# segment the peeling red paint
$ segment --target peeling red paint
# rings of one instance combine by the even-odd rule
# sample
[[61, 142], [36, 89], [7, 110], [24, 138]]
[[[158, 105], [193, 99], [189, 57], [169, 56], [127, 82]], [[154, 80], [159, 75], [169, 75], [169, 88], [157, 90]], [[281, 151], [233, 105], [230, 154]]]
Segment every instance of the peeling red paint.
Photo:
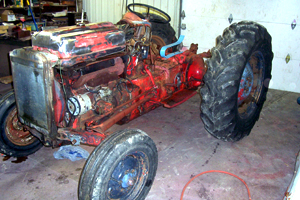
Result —
[[[210, 51], [197, 55], [198, 45], [192, 44], [189, 50], [168, 59], [160, 57], [157, 50], [152, 50], [155, 46], [151, 46], [150, 39], [135, 35], [134, 38], [140, 38], [144, 40], [139, 43], [132, 41], [125, 44], [125, 33], [110, 23], [101, 23], [85, 27], [81, 29], [73, 27], [58, 30], [51, 32], [58, 42], [47, 45], [38, 42], [48, 35], [37, 35], [33, 44], [33, 50], [50, 53], [57, 56], [60, 68], [55, 73], [56, 78], [64, 90], [53, 90], [54, 96], [55, 121], [57, 126], [68, 129], [72, 129], [72, 134], [81, 136], [81, 142], [93, 145], [98, 145], [105, 138], [102, 134], [115, 123], [125, 123], [162, 105], [171, 108], [182, 103], [196, 94], [195, 89], [203, 83], [203, 79], [206, 69], [203, 58], [211, 57]], [[149, 26], [149, 23], [136, 23], [133, 27], [142, 31], [141, 26]], [[60, 96], [66, 96], [66, 100]], [[76, 113], [71, 109], [77, 109]], [[63, 120], [67, 116], [69, 120]], [[65, 132], [67, 138], [69, 132]], [[167, 104], [172, 101], [176, 103]]]

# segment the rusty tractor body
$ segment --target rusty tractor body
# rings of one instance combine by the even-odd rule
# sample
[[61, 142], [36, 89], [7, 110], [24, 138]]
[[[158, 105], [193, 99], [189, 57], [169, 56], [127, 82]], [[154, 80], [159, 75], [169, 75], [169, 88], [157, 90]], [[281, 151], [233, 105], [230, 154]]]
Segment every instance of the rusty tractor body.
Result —
[[168, 107], [173, 107], [184, 101], [196, 94], [195, 90], [203, 83], [203, 76], [206, 72], [203, 57], [209, 57], [210, 53], [197, 54], [197, 45], [192, 45], [191, 49], [166, 59], [160, 56], [156, 45], [150, 42], [150, 26], [149, 22], [134, 24], [132, 26], [146, 33], [137, 36], [126, 42], [124, 33], [111, 23], [89, 24], [83, 27], [76, 26], [45, 31], [33, 35], [32, 47], [14, 50], [11, 54], [12, 65], [19, 119], [25, 125], [27, 130], [33, 133], [47, 144], [52, 146], [58, 144], [57, 139], [98, 146], [106, 136], [105, 131], [116, 123], [125, 123], [161, 105]]

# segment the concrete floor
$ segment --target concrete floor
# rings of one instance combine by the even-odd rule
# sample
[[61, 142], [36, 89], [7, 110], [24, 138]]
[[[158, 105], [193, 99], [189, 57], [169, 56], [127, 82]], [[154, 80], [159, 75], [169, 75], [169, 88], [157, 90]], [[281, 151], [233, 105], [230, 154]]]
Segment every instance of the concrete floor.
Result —
[[[249, 136], [238, 142], [234, 143], [222, 142], [212, 137], [204, 130], [204, 126], [199, 117], [199, 109], [200, 97], [197, 95], [183, 104], [171, 110], [161, 107], [123, 126], [114, 125], [109, 131], [113, 132], [117, 130], [128, 128], [138, 128], [148, 133], [157, 145], [159, 163], [155, 181], [146, 200], [178, 200], [184, 186], [191, 178], [199, 173], [209, 170], [222, 170], [230, 172], [239, 176], [248, 184], [253, 200], [281, 200], [293, 174], [296, 156], [300, 148], [300, 106], [295, 102], [299, 94], [274, 90], [270, 90], [259, 120]], [[67, 200], [77, 199], [77, 187], [80, 174], [85, 162], [84, 160], [73, 162], [69, 160], [56, 160], [52, 154], [58, 149], [53, 149], [44, 147], [24, 161], [19, 163], [14, 163], [14, 157], [6, 160], [3, 156], [0, 161], [0, 199], [16, 199], [20, 200], [43, 199], [63, 199]], [[199, 199], [216, 200], [248, 199], [246, 187], [237, 179], [225, 174], [214, 173], [200, 176], [191, 183], [185, 192], [184, 200], [195, 200]], [[91, 152], [93, 147], [81, 146]]]

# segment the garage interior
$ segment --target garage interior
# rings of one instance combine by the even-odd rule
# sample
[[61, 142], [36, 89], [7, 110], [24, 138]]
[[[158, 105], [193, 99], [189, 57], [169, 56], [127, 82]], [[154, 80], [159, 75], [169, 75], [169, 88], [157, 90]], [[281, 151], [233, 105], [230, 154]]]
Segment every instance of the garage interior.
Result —
[[[272, 68], [272, 79], [265, 103], [258, 120], [251, 131], [250, 135], [237, 142], [224, 142], [213, 137], [206, 131], [200, 117], [201, 96], [199, 92], [194, 97], [172, 109], [160, 107], [124, 125], [115, 125], [107, 131], [111, 133], [128, 128], [137, 128], [147, 133], [155, 142], [158, 152], [158, 167], [155, 180], [145, 200], [170, 200], [180, 199], [181, 193], [186, 183], [198, 174], [203, 172], [217, 170], [229, 172], [243, 179], [249, 187], [252, 199], [277, 200], [282, 200], [293, 176], [300, 142], [300, 105], [296, 102], [300, 95], [300, 76], [298, 38], [299, 26], [292, 27], [293, 22], [299, 21], [299, 11], [293, 9], [300, 6], [298, 2], [289, 0], [283, 7], [291, 11], [278, 17], [274, 15], [276, 9], [269, 13], [258, 7], [260, 1], [255, 1], [252, 9], [246, 10], [247, 2], [223, 3], [215, 0], [197, 5], [193, 4], [188, 0], [176, 1], [174, 9], [170, 0], [167, 6], [161, 1], [141, 1], [137, 3], [143, 3], [170, 10], [178, 10], [174, 14], [174, 28], [187, 36], [185, 46], [189, 46], [192, 42], [199, 43], [198, 53], [206, 51], [215, 45], [215, 38], [220, 35], [225, 27], [229, 26], [228, 18], [232, 13], [233, 19], [232, 23], [243, 20], [252, 20], [263, 24], [269, 31], [273, 39], [272, 43], [274, 56]], [[67, 159], [61, 160], [54, 159], [53, 153], [59, 149], [44, 147], [35, 153], [26, 157], [19, 159], [1, 154], [0, 166], [0, 187], [1, 199], [78, 199], [78, 183], [85, 163], [84, 159], [73, 162]], [[247, 189], [241, 181], [227, 174], [219, 173], [210, 173], [199, 176], [189, 184], [184, 193], [183, 200], [215, 200], [248, 199]], [[94, 0], [88, 1], [82, 0], [83, 8], [86, 12], [86, 20], [90, 22], [105, 21], [116, 23], [121, 12], [115, 13], [113, 19], [109, 20], [109, 15], [102, 14], [97, 16], [95, 7], [106, 9], [110, 6], [125, 10], [124, 5], [132, 1], [113, 1], [106, 3]], [[6, 78], [4, 83], [0, 83], [0, 92], [1, 96], [11, 89], [12, 85]], [[181, 19], [181, 23], [185, 24], [187, 28], [179, 30], [179, 10], [181, 6], [185, 13], [185, 18]], [[11, 75], [5, 63], [1, 63], [1, 77], [7, 77]], [[272, 5], [264, 4], [271, 8], [279, 8], [278, 1], [272, 1]], [[91, 153], [95, 147], [81, 145], [81, 147]], [[7, 42], [1, 40], [2, 44], [11, 47]], [[198, 18], [199, 22], [196, 26], [192, 23]], [[197, 9], [202, 10], [202, 15], [197, 13]], [[224, 7], [227, 11], [217, 11]], [[207, 8], [204, 12], [203, 7]]]

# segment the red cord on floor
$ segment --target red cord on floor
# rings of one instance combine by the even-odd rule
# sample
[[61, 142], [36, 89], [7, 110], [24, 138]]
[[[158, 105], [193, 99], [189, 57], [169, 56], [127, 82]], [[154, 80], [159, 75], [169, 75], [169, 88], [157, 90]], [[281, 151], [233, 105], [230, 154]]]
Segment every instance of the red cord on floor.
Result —
[[182, 191], [180, 200], [183, 200], [184, 193], [188, 185], [196, 178], [204, 174], [211, 173], [222, 173], [227, 174], [233, 176], [237, 178], [242, 182], [243, 182], [247, 189], [248, 194], [249, 198], [249, 200], [251, 200], [251, 197], [249, 188], [245, 181], [236, 175], [233, 174], [225, 171], [215, 170], [208, 170], [210, 171], [206, 171], [196, 175], [196, 176], [190, 179], [184, 187]]

